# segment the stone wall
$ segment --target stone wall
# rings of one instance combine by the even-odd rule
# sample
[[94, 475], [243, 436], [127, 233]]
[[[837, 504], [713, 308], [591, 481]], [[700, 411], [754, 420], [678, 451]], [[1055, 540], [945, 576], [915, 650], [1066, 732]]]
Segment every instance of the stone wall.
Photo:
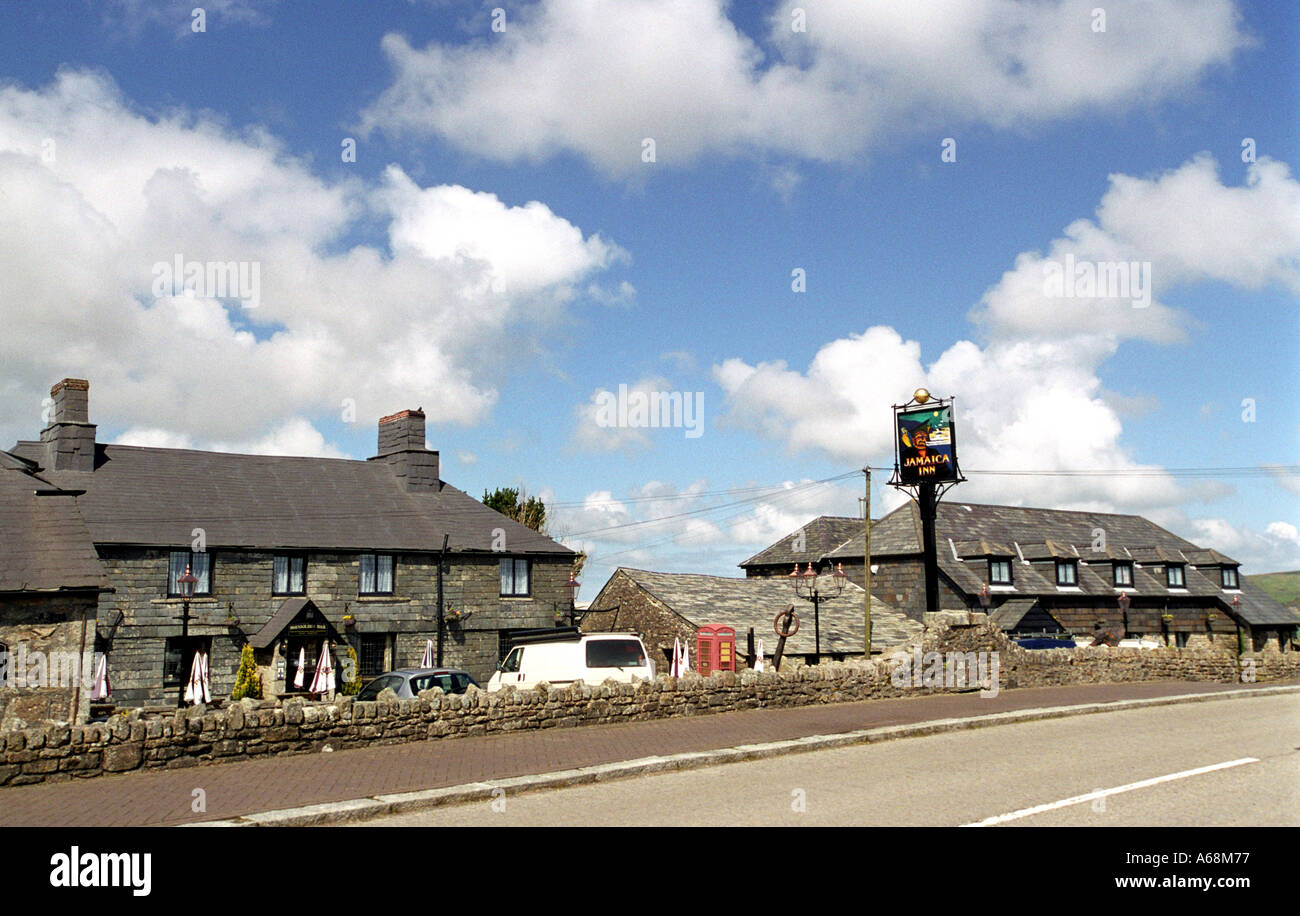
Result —
[[10, 598], [0, 601], [0, 714], [0, 730], [48, 720], [74, 721], [86, 717], [93, 678], [96, 616], [96, 595], [36, 595]]
[[998, 652], [1001, 688], [1173, 679], [1226, 682], [1243, 680], [1288, 681], [1300, 679], [1300, 653], [1267, 649], [1243, 663], [1230, 653], [1168, 649], [1091, 649], [1028, 651], [1009, 643], [993, 625], [984, 624], [928, 629], [914, 645], [889, 658], [794, 668], [780, 673], [722, 672], [705, 679], [695, 674], [640, 683], [549, 687], [451, 696], [430, 690], [413, 699], [365, 702], [244, 701], [218, 711], [198, 707], [163, 716], [147, 716], [137, 709], [101, 724], [36, 728], [0, 733], [0, 784], [16, 785], [152, 768], [175, 768], [268, 755], [287, 755], [434, 739], [696, 715], [736, 710], [843, 702], [948, 691], [947, 687], [898, 686], [894, 674], [910, 652]]

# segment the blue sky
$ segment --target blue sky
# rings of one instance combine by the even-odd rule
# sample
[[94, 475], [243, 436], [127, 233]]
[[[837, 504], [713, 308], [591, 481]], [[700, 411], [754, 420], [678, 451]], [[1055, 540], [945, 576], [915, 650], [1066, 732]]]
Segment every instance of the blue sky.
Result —
[[[1294, 473], [1183, 478], [1160, 469], [1295, 464], [1300, 265], [1297, 13], [1269, 3], [1112, 4], [1101, 31], [1093, 3], [971, 0], [919, 12], [895, 3], [806, 2], [799, 32], [789, 4], [552, 0], [528, 4], [433, 2], [209, 3], [195, 32], [193, 3], [123, 2], [0, 6], [0, 307], [5, 311], [3, 439], [33, 438], [48, 385], [66, 375], [88, 377], [101, 440], [363, 458], [372, 453], [378, 415], [423, 405], [447, 481], [470, 492], [518, 484], [555, 502], [555, 529], [591, 552], [585, 598], [618, 566], [734, 574], [736, 563], [816, 514], [857, 514], [862, 477], [803, 485], [890, 461], [889, 408], [921, 384], [955, 397], [966, 482], [950, 498], [1138, 512], [1244, 561], [1247, 572], [1300, 567], [1300, 486]], [[257, 260], [263, 281], [258, 309], [204, 294], [160, 300], [150, 293], [151, 266], [178, 253], [199, 261]], [[1044, 296], [1044, 263], [1075, 258], [1151, 263], [1153, 304]], [[600, 427], [592, 399], [621, 385], [702, 397], [703, 431]], [[1129, 477], [979, 476], [986, 469], [1051, 471], [1111, 468]], [[879, 510], [899, 504], [880, 472], [872, 499]], [[345, 137], [356, 140], [355, 162], [339, 155]], [[792, 270], [805, 271], [806, 292], [792, 290]], [[695, 516], [614, 529], [688, 511]]]

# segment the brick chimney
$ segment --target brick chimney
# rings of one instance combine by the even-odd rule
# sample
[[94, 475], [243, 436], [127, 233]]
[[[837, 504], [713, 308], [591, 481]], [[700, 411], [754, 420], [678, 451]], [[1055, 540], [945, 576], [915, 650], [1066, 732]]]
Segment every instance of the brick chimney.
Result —
[[427, 449], [425, 437], [425, 415], [422, 409], [400, 411], [396, 414], [380, 418], [378, 426], [378, 455], [369, 460], [386, 462], [409, 490], [439, 492], [439, 452]]
[[65, 378], [51, 388], [52, 407], [49, 424], [41, 433], [41, 440], [46, 446], [45, 467], [52, 470], [94, 471], [96, 436], [96, 425], [88, 421], [88, 381], [83, 379]]

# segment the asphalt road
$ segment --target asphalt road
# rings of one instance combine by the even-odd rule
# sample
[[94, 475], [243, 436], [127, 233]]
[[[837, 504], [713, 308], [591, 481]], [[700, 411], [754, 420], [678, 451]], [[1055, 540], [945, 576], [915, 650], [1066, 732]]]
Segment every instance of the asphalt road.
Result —
[[[961, 826], [993, 819], [1008, 826], [1300, 826], [1300, 696], [1286, 695], [1130, 710], [935, 735], [514, 796], [366, 821], [375, 826], [707, 825], [902, 825]], [[1216, 766], [1222, 768], [1186, 775], [1187, 771]]]

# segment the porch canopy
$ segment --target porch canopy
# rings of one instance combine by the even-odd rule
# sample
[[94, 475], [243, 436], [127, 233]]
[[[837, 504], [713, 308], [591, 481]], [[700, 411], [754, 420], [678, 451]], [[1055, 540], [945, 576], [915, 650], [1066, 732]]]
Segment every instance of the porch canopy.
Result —
[[249, 637], [249, 643], [256, 649], [265, 649], [283, 636], [296, 636], [322, 638], [337, 643], [346, 643], [345, 639], [324, 613], [309, 598], [298, 597], [285, 600], [263, 627]]

